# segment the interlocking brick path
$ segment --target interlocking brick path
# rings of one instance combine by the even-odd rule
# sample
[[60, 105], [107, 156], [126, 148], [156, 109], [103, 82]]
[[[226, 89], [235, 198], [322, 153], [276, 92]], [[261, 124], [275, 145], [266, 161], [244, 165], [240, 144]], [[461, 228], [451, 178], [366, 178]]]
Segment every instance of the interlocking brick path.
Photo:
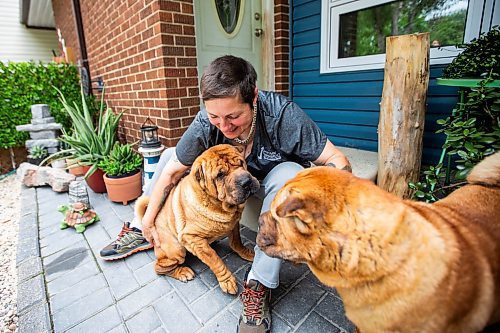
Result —
[[[123, 221], [130, 221], [133, 216], [133, 206], [111, 203], [104, 194], [96, 194], [89, 190], [91, 204], [102, 220], [90, 226], [83, 234], [78, 234], [72, 229], [60, 230], [59, 226], [63, 215], [57, 211], [57, 207], [68, 202], [67, 194], [54, 193], [49, 187], [30, 189], [22, 187], [22, 211], [17, 259], [19, 282], [18, 298], [19, 332], [201, 332], [235, 332], [242, 305], [236, 296], [224, 294], [220, 289], [214, 275], [203, 263], [193, 256], [188, 256], [187, 264], [198, 274], [193, 281], [185, 283], [166, 277], [156, 275], [153, 269], [154, 251], [141, 252], [122, 260], [107, 262], [100, 259], [98, 255], [100, 249], [114, 239], [121, 229]], [[280, 285], [272, 294], [273, 332], [353, 332], [355, 327], [345, 318], [342, 302], [334, 290], [321, 285], [305, 265], [296, 265], [286, 262], [282, 265]], [[243, 260], [230, 250], [226, 239], [213, 244], [214, 248], [237, 278], [241, 292], [243, 277], [250, 263]], [[256, 234], [243, 226], [241, 233], [245, 245], [254, 247]]]

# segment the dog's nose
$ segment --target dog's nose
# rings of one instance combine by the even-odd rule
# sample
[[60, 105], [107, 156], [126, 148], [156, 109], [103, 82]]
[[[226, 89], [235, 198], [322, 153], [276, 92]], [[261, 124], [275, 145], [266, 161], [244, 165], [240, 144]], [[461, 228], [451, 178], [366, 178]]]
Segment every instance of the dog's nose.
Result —
[[255, 181], [253, 177], [249, 175], [250, 176], [241, 177], [238, 181], [238, 185], [247, 192], [253, 193], [257, 192], [258, 188], [259, 188]]

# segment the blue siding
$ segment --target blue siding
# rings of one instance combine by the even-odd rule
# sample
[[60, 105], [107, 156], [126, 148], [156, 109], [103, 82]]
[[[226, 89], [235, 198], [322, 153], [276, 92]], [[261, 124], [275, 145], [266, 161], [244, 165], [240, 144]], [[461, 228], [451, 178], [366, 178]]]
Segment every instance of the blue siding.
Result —
[[[377, 151], [378, 147], [377, 131], [381, 98], [383, 86], [383, 70], [370, 70], [342, 73], [320, 74], [320, 39], [321, 17], [321, 0], [296, 0], [290, 1], [291, 11], [291, 24], [290, 95], [320, 127], [336, 145]], [[444, 136], [433, 133], [439, 128], [435, 120], [448, 116], [453, 108], [457, 100], [457, 88], [437, 86], [435, 78], [440, 77], [444, 66], [431, 66], [429, 87], [427, 99], [428, 104], [425, 124], [423, 162], [428, 163], [435, 162], [439, 157]]]

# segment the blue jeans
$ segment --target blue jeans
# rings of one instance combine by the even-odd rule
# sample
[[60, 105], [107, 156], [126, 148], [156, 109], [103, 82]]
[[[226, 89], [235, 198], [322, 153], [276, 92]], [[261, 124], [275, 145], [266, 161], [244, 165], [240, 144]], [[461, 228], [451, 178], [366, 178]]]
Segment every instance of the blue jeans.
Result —
[[[271, 203], [277, 192], [287, 181], [295, 176], [299, 171], [304, 170], [302, 166], [293, 162], [284, 162], [273, 168], [270, 172], [260, 183], [260, 189], [254, 195], [263, 201], [261, 214], [269, 210]], [[259, 282], [269, 288], [276, 288], [279, 284], [279, 273], [282, 261], [281, 259], [268, 257], [256, 244], [255, 249], [255, 257], [251, 268], [252, 273]], [[157, 165], [156, 170], [152, 178], [144, 192], [145, 195], [151, 195], [154, 185], [160, 176], [161, 172], [175, 151], [175, 146], [167, 149], [163, 152]], [[140, 221], [136, 218], [132, 222], [132, 226], [141, 229]]]

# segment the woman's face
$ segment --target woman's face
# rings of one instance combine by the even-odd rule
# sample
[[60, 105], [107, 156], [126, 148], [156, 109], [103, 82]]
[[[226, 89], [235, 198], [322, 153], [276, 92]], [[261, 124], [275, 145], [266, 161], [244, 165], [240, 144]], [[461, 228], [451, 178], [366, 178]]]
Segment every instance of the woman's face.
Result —
[[214, 99], [205, 101], [205, 106], [210, 123], [218, 128], [227, 139], [234, 139], [240, 137], [240, 139], [245, 139], [249, 134], [253, 116], [253, 111], [249, 104], [242, 102], [238, 95], [234, 97], [230, 97]]

